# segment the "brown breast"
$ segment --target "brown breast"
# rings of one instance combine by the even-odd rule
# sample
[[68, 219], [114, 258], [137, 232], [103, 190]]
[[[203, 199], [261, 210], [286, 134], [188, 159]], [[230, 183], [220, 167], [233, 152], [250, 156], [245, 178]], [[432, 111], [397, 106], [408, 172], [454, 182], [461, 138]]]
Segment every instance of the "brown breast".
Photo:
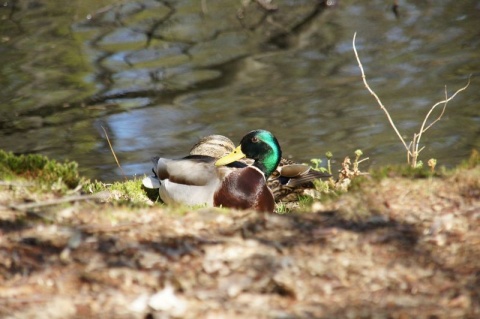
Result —
[[269, 212], [273, 212], [275, 207], [273, 194], [267, 186], [264, 176], [259, 170], [253, 167], [248, 167], [236, 170], [226, 176], [221, 186], [214, 196], [214, 206], [220, 206], [238, 209], [254, 209], [258, 211]]

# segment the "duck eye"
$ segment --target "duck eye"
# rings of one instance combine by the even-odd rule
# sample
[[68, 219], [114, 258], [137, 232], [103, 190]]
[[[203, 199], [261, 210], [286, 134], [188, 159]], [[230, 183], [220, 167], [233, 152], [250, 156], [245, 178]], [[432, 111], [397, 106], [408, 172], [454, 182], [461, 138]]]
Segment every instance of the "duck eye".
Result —
[[256, 137], [252, 137], [251, 141], [254, 143], [256, 143], [260, 140]]

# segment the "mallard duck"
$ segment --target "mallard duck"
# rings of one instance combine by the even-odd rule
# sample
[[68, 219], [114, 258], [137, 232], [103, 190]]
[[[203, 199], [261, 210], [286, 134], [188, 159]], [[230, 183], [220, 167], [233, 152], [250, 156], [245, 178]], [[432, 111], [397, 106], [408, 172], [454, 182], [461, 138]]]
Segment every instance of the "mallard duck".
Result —
[[314, 180], [324, 178], [331, 177], [331, 174], [326, 173], [315, 170], [306, 164], [300, 164], [282, 157], [280, 164], [268, 179], [267, 182], [268, 187], [272, 190], [276, 202], [291, 202], [298, 201], [299, 196], [310, 196], [315, 189]]
[[[167, 204], [179, 203], [189, 205], [221, 206], [239, 209], [247, 209], [251, 208], [260, 211], [274, 212], [275, 204], [273, 194], [266, 184], [266, 178], [276, 169], [281, 157], [281, 150], [277, 140], [270, 132], [263, 130], [257, 130], [249, 133], [243, 138], [239, 146], [227, 155], [217, 160], [216, 157], [205, 155], [192, 155], [179, 159], [154, 158], [154, 171], [156, 178], [145, 178], [143, 182], [145, 187], [154, 188], [159, 187], [160, 198]], [[235, 160], [246, 156], [255, 161], [251, 166]]]
[[[275, 202], [297, 202], [300, 195], [310, 195], [315, 188], [312, 181], [319, 178], [330, 177], [331, 175], [313, 170], [309, 165], [303, 164], [299, 164], [284, 158], [282, 158], [276, 170], [267, 178], [267, 185], [274, 195]], [[235, 144], [227, 137], [220, 135], [210, 135], [200, 139], [190, 150], [190, 155], [211, 157], [217, 159], [235, 150]], [[160, 182], [156, 175], [155, 176], [147, 177], [143, 180], [143, 185], [147, 188], [160, 189]], [[203, 204], [204, 199], [200, 198], [196, 201], [189, 199], [190, 205]], [[252, 159], [243, 158], [240, 161], [250, 165], [254, 162]], [[165, 197], [169, 204], [176, 202], [175, 198]], [[158, 164], [159, 158], [154, 158], [154, 165]], [[173, 188], [180, 186], [170, 182]], [[192, 187], [195, 191], [198, 187]], [[188, 157], [185, 159], [194, 159]]]
[[[289, 202], [298, 201], [299, 195], [306, 195], [316, 188], [312, 182], [316, 179], [330, 177], [330, 174], [325, 173], [314, 170], [307, 164], [300, 164], [282, 157], [277, 169], [267, 178], [267, 186], [270, 188], [274, 195], [275, 202]], [[190, 155], [204, 155], [219, 158], [235, 149], [234, 143], [227, 137], [220, 135], [210, 135], [201, 139], [194, 145], [190, 151]], [[245, 158], [240, 160], [250, 165], [254, 162], [252, 159]]]

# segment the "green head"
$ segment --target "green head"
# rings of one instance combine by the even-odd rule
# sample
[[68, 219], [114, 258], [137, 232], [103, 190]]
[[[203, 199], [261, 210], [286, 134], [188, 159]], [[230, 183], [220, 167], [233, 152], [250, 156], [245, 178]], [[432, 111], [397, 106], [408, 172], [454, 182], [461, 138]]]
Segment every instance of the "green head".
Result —
[[264, 174], [267, 179], [277, 167], [281, 159], [282, 152], [279, 144], [277, 140], [273, 135], [273, 134], [265, 130], [256, 130], [249, 133], [243, 137], [238, 147], [232, 152], [216, 161], [215, 165], [219, 166], [228, 164], [246, 157], [254, 160], [253, 166], [259, 168]]
[[253, 159], [255, 161], [253, 165], [258, 168], [264, 173], [266, 177], [270, 176], [277, 167], [281, 159], [282, 153], [280, 146], [277, 140], [271, 132], [264, 130], [254, 130], [243, 137], [240, 143], [241, 150], [247, 158]]

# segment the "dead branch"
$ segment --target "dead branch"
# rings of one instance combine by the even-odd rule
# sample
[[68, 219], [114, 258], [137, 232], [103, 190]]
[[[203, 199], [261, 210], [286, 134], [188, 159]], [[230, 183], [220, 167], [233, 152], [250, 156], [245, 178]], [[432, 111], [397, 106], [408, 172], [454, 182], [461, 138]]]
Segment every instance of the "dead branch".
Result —
[[[422, 134], [428, 130], [433, 125], [440, 120], [443, 115], [448, 102], [452, 100], [457, 94], [469, 87], [470, 82], [470, 78], [469, 76], [467, 84], [463, 87], [457, 90], [452, 96], [448, 97], [447, 88], [445, 85], [445, 100], [438, 102], [432, 106], [430, 110], [427, 114], [425, 118], [419, 131], [415, 149], [418, 150], [418, 148]], [[444, 106], [440, 115], [431, 123], [425, 128], [424, 128], [429, 117], [435, 108], [443, 102]], [[418, 153], [420, 152], [419, 150]]]
[[405, 141], [396, 127], [388, 111], [384, 106], [380, 99], [374, 91], [372, 90], [367, 82], [362, 63], [361, 62], [356, 49], [355, 42], [356, 37], [356, 33], [355, 31], [353, 38], [353, 48], [359, 67], [361, 71], [362, 77], [364, 84], [369, 92], [374, 96], [377, 102], [381, 108], [385, 113], [392, 127], [403, 144], [408, 153], [410, 154], [410, 150]]
[[[467, 88], [470, 83], [470, 76], [468, 82], [465, 86], [457, 90], [452, 96], [448, 97], [447, 89], [445, 86], [445, 99], [433, 105], [425, 117], [418, 133], [414, 133], [413, 139], [408, 146], [400, 133], [396, 127], [387, 109], [386, 109], [377, 95], [370, 87], [366, 79], [363, 67], [357, 52], [355, 44], [356, 34], [355, 31], [353, 38], [353, 48], [362, 76], [363, 81], [366, 88], [375, 98], [380, 107], [385, 113], [390, 124], [403, 144], [407, 152], [407, 161], [410, 165], [410, 158], [412, 158], [412, 166], [416, 168], [419, 153], [426, 147], [424, 146], [419, 151], [419, 146], [422, 135], [424, 133], [437, 122], [441, 119], [445, 111], [448, 102], [452, 100], [456, 95]], [[443, 108], [439, 116], [431, 123], [426, 128], [425, 126], [430, 116], [436, 107], [442, 104], [444, 104]]]

